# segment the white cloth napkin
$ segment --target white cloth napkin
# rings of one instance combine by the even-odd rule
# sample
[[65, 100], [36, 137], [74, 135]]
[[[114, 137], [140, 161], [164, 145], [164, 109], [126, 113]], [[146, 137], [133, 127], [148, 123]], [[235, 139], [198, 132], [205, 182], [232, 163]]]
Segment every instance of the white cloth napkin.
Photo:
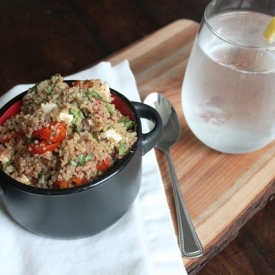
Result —
[[[43, 275], [111, 275], [149, 275], [153, 274], [160, 275], [178, 275], [187, 274], [181, 258], [161, 178], [154, 150], [150, 150], [143, 158], [143, 174], [140, 192], [132, 207], [121, 219], [108, 229], [96, 235], [86, 238], [74, 240], [57, 240], [38, 236], [25, 230], [12, 219], [5, 209], [0, 198], [0, 274], [11, 275], [24, 275], [28, 274]], [[109, 83], [111, 87], [120, 92], [133, 101], [140, 101], [136, 83], [127, 60], [113, 67], [107, 62], [100, 63], [94, 67], [67, 77], [65, 79], [83, 79], [98, 78]], [[18, 85], [0, 98], [0, 106], [17, 94], [27, 89], [30, 85]]]

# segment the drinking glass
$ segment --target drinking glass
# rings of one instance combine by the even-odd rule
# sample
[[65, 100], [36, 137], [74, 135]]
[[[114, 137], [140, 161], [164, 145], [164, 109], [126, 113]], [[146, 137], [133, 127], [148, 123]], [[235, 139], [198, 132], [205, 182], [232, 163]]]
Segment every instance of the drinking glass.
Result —
[[198, 139], [208, 146], [220, 152], [235, 154], [252, 152], [265, 146], [275, 139], [275, 44], [269, 44], [262, 35], [266, 27], [275, 14], [275, 0], [214, 0], [208, 4], [199, 30], [194, 43], [184, 78], [182, 90], [182, 104], [184, 115], [189, 126]]

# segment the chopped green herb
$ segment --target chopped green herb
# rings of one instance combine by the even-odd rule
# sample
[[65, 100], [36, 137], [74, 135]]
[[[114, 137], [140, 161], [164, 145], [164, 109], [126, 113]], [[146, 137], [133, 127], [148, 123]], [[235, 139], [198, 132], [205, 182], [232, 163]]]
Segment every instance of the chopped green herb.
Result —
[[129, 119], [127, 117], [123, 116], [118, 120], [118, 123], [124, 123]]
[[32, 137], [28, 139], [27, 142], [29, 144], [35, 143], [33, 142], [38, 139], [36, 139], [36, 138]]
[[53, 77], [58, 78], [61, 76], [60, 73], [57, 73], [53, 75]]
[[51, 79], [52, 83], [56, 83], [57, 79], [62, 76], [58, 73], [54, 74], [52, 77], [51, 75]]
[[37, 87], [39, 84], [40, 83], [36, 83], [34, 86], [29, 89], [29, 93], [30, 92], [32, 93], [36, 91]]
[[97, 140], [95, 141], [99, 142], [98, 133], [97, 132], [93, 132], [93, 137]]
[[88, 89], [88, 90], [85, 95], [88, 97], [91, 95], [92, 96], [101, 100], [103, 100], [103, 98], [95, 91], [91, 89]]
[[120, 142], [119, 145], [119, 155], [121, 156], [125, 154], [126, 152], [126, 148], [125, 144]]
[[93, 90], [88, 90], [90, 91], [92, 96], [99, 99], [103, 100], [101, 96], [96, 92]]
[[73, 117], [72, 124], [76, 124], [76, 122], [80, 119], [84, 118], [83, 112], [79, 109], [73, 110], [74, 109], [69, 109], [69, 114], [73, 115]]
[[75, 166], [77, 166], [77, 162], [73, 160], [71, 160], [70, 163], [70, 165]]
[[39, 172], [37, 176], [37, 178], [41, 178], [45, 175], [41, 172]]
[[77, 161], [73, 160], [70, 161], [70, 165], [75, 166], [82, 166], [88, 162], [89, 160], [93, 158], [93, 154], [89, 153], [91, 154], [86, 155], [82, 154], [79, 155]]
[[122, 116], [118, 121], [118, 123], [123, 123], [126, 128], [128, 131], [131, 130], [135, 130], [136, 126], [136, 123], [132, 121], [127, 117], [126, 116]]
[[86, 157], [86, 162], [92, 159], [94, 155], [91, 153], [89, 153]]
[[108, 104], [110, 103], [105, 102], [105, 106], [108, 111], [110, 114], [114, 114], [114, 112], [113, 108], [110, 108], [112, 107]]
[[77, 132], [79, 131], [79, 127], [80, 127], [78, 122], [82, 119], [84, 118], [83, 112], [79, 109], [73, 110], [74, 109], [69, 109], [69, 114], [73, 115], [73, 118], [71, 122], [75, 131]]
[[49, 86], [46, 88], [46, 92], [49, 94], [51, 94], [53, 90], [53, 86]]
[[80, 166], [84, 165], [87, 161], [86, 160], [86, 156], [83, 154], [82, 154], [78, 156], [78, 165]]
[[114, 114], [114, 110], [113, 109], [110, 105], [109, 102], [105, 101], [97, 92], [91, 89], [90, 89], [86, 92], [86, 96], [89, 97], [89, 95], [90, 95], [96, 98], [101, 100], [101, 101], [105, 103], [105, 106], [108, 111], [110, 114]]
[[3, 164], [3, 169], [2, 167], [3, 171], [7, 170], [5, 169], [12, 164], [12, 161], [10, 160], [8, 161], [7, 162]]
[[135, 129], [136, 125], [135, 122], [131, 121], [127, 121], [129, 122], [126, 122], [125, 127], [126, 125], [127, 130]]

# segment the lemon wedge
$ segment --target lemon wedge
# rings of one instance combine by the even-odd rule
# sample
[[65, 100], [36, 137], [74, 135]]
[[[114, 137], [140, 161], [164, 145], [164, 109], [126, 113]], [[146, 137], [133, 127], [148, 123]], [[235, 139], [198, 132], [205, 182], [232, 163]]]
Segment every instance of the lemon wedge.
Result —
[[275, 17], [273, 17], [273, 18], [267, 26], [265, 30], [264, 31], [263, 35], [266, 40], [270, 43], [273, 43], [275, 40]]

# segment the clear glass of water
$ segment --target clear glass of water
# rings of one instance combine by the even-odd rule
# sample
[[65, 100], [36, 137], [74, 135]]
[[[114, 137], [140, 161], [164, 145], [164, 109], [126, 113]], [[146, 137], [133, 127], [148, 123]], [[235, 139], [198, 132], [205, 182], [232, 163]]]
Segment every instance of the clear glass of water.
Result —
[[182, 105], [185, 118], [191, 130], [203, 143], [217, 151], [234, 154], [252, 152], [265, 146], [275, 139], [275, 44], [270, 44], [263, 38], [263, 32], [275, 13], [275, 0], [213, 0], [207, 7], [190, 56], [182, 87]]

